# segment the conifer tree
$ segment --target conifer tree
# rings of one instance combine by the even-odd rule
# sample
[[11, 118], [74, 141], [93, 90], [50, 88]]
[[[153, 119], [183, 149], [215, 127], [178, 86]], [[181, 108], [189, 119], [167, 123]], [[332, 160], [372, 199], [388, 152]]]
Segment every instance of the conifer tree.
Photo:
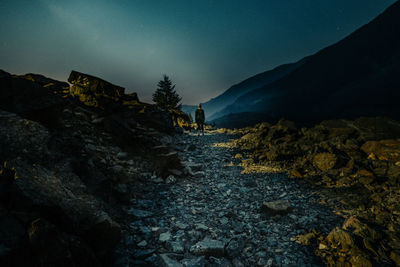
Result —
[[176, 93], [175, 89], [175, 85], [172, 85], [172, 83], [170, 79], [167, 75], [164, 75], [162, 80], [159, 81], [157, 85], [158, 89], [154, 92], [152, 100], [156, 103], [156, 105], [165, 110], [174, 109], [180, 109], [182, 104], [178, 103], [181, 101], [181, 97]]

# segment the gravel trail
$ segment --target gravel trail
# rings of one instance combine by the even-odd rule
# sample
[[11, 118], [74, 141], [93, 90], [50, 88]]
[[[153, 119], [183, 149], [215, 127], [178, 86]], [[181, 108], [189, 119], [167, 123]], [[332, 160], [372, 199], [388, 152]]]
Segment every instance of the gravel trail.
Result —
[[[291, 241], [292, 237], [310, 232], [314, 229], [326, 233], [336, 225], [340, 225], [340, 219], [328, 208], [320, 203], [320, 199], [304, 181], [289, 178], [282, 174], [241, 174], [241, 168], [237, 166], [238, 161], [234, 157], [236, 152], [228, 148], [212, 146], [216, 143], [227, 142], [232, 137], [225, 134], [206, 133], [206, 135], [184, 134], [175, 138], [174, 142], [179, 155], [190, 168], [193, 175], [186, 178], [169, 178], [165, 181], [155, 177], [140, 186], [130, 208], [127, 212], [132, 218], [129, 231], [130, 235], [125, 241], [126, 254], [116, 265], [123, 266], [323, 266], [322, 262], [313, 253], [313, 248]], [[279, 201], [275, 207], [263, 208], [263, 202]], [[291, 208], [285, 209], [288, 203]]]

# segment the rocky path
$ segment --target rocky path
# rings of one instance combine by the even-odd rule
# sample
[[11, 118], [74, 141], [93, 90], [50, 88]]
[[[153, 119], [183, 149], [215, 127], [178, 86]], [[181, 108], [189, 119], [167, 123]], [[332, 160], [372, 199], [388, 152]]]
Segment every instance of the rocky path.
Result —
[[[214, 143], [227, 142], [230, 137], [224, 134], [210, 133], [204, 136], [185, 134], [174, 141], [181, 156], [194, 173], [193, 177], [182, 179], [167, 179], [167, 183], [154, 177], [147, 183], [140, 185], [127, 213], [131, 219], [129, 235], [120, 251], [121, 256], [116, 266], [322, 266], [322, 262], [313, 254], [313, 249], [289, 240], [294, 236], [307, 233], [314, 229], [326, 233], [341, 221], [327, 207], [319, 204], [320, 200], [306, 184], [300, 180], [292, 179], [280, 174], [241, 174], [241, 168], [229, 162], [237, 163], [234, 158], [235, 152], [227, 148], [215, 147]], [[267, 207], [263, 203], [280, 200], [277, 205]], [[291, 209], [285, 210], [287, 203]]]

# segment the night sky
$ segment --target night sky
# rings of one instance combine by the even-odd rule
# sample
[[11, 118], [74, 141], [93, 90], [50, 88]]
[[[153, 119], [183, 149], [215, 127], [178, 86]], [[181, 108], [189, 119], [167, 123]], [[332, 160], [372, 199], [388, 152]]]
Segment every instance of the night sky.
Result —
[[245, 1], [223, 0], [92, 0], [74, 0], [62, 1], [40, 0], [0, 0], [0, 69], [16, 74], [37, 73], [66, 82], [71, 69], [97, 76], [126, 88], [128, 92], [137, 91], [141, 100], [150, 101], [159, 79], [165, 74], [170, 76], [185, 104], [193, 104], [206, 101], [218, 95], [237, 82], [281, 64], [295, 61], [339, 40], [377, 16], [396, 0], [249, 0]]

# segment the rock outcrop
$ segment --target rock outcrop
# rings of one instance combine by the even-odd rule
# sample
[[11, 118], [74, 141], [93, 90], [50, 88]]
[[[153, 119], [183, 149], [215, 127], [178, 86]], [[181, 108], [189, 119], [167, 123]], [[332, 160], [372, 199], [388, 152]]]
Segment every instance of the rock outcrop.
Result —
[[[96, 77], [90, 75], [72, 71], [68, 79], [68, 80], [72, 85], [70, 88], [70, 95], [79, 99], [83, 103], [88, 106], [99, 107], [103, 108], [111, 102], [120, 102], [124, 95], [125, 89], [119, 86], [114, 85], [108, 82]], [[134, 100], [138, 101], [137, 96]]]
[[171, 114], [174, 126], [177, 127], [188, 129], [190, 129], [192, 125], [192, 121], [188, 114], [185, 113], [179, 110], [170, 110], [170, 114]]
[[142, 124], [146, 124], [151, 127], [162, 131], [171, 132], [176, 127], [190, 129], [191, 123], [189, 116], [185, 113], [179, 110], [174, 110], [164, 111], [159, 109], [154, 105], [140, 102], [136, 93], [125, 94], [125, 89], [93, 76], [78, 72], [72, 71], [68, 79], [72, 85], [64, 96], [78, 101], [86, 106], [92, 107], [100, 109], [106, 114], [116, 114], [120, 117], [133, 118]]
[[333, 230], [321, 244], [317, 254], [324, 258], [328, 264], [335, 265], [348, 263], [357, 266], [369, 266], [376, 264], [396, 264], [399, 249], [400, 219], [398, 212], [400, 205], [399, 197], [400, 187], [400, 123], [388, 118], [360, 118], [354, 121], [344, 120], [335, 120], [325, 121], [313, 127], [297, 129], [292, 122], [281, 120], [275, 125], [264, 124], [235, 131], [243, 136], [227, 145], [241, 150], [243, 172], [285, 172], [290, 176], [296, 178], [305, 178], [317, 187], [323, 201], [329, 203], [339, 203], [332, 206], [345, 218], [353, 218], [351, 222], [359, 222], [354, 232], [350, 227]]
[[[6, 72], [2, 71], [0, 77], [0, 109], [7, 110], [33, 120], [39, 121], [46, 125], [53, 125], [57, 124], [60, 113], [63, 107], [66, 103], [61, 97], [53, 92], [52, 89], [57, 88], [56, 90], [67, 88], [68, 84], [59, 82], [40, 76], [30, 75], [20, 76], [12, 75]], [[36, 78], [40, 81], [38, 82], [32, 81]]]
[[[34, 257], [46, 264], [56, 264], [73, 263], [81, 253], [85, 251], [94, 256], [91, 260], [95, 262], [99, 259], [110, 261], [109, 255], [119, 241], [121, 228], [101, 207], [99, 201], [85, 191], [86, 186], [73, 171], [59, 165], [72, 164], [72, 155], [60, 155], [60, 150], [52, 148], [51, 140], [55, 137], [43, 126], [38, 123], [20, 117], [12, 113], [1, 111], [0, 116], [1, 125], [0, 130], [0, 159], [3, 165], [0, 171], [0, 186], [2, 193], [1, 200], [3, 212], [7, 219], [22, 222], [18, 235], [22, 237], [2, 251], [11, 263], [25, 257], [28, 262]], [[33, 255], [28, 254], [30, 247], [38, 251]], [[53, 255], [53, 251], [58, 249], [66, 249]], [[4, 236], [9, 229], [2, 226]], [[76, 246], [82, 243], [82, 251]], [[82, 160], [81, 156], [76, 160]], [[23, 252], [18, 252], [21, 248]]]
[[51, 90], [52, 91], [59, 94], [67, 93], [69, 90], [70, 85], [66, 82], [63, 82], [52, 79], [39, 74], [28, 73], [30, 74], [20, 75], [19, 76], [13, 75], [16, 77], [26, 79], [38, 84], [41, 86]]
[[[153, 178], [162, 180], [172, 174], [175, 180], [188, 173], [167, 141], [174, 129], [170, 113], [158, 109], [152, 105], [140, 102], [136, 94], [124, 94], [124, 89], [92, 76], [71, 72], [70, 81], [74, 87], [71, 92], [69, 84], [50, 79], [41, 75], [31, 74], [17, 76], [1, 71], [0, 76], [0, 239], [0, 266], [44, 265], [71, 266], [107, 266], [112, 264], [129, 227], [129, 205], [137, 183]], [[153, 150], [156, 146], [164, 147], [163, 151]], [[176, 155], [171, 159], [163, 155]], [[80, 90], [78, 95], [73, 94]]]

